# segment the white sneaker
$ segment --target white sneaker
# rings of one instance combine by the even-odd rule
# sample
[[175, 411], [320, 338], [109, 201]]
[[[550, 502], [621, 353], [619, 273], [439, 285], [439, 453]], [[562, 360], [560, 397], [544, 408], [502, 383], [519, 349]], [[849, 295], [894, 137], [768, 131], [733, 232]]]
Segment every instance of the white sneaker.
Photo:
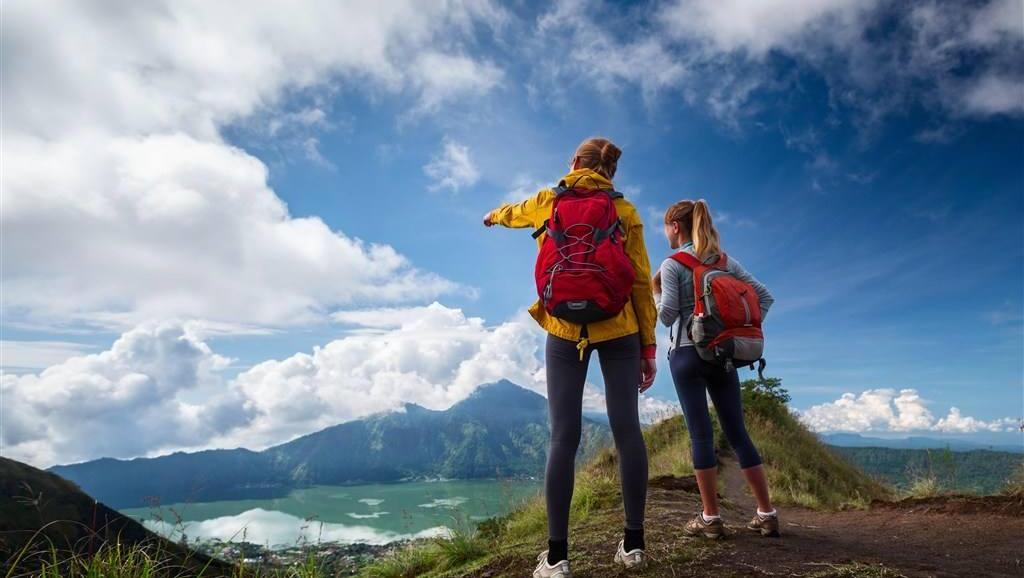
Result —
[[645, 568], [647, 556], [644, 550], [640, 549], [634, 549], [627, 553], [624, 549], [624, 541], [620, 540], [617, 551], [614, 558], [614, 563], [621, 564], [628, 570]]
[[537, 557], [538, 564], [533, 574], [533, 578], [572, 578], [568, 560], [563, 560], [552, 566], [547, 563], [547, 559], [548, 551], [546, 550]]

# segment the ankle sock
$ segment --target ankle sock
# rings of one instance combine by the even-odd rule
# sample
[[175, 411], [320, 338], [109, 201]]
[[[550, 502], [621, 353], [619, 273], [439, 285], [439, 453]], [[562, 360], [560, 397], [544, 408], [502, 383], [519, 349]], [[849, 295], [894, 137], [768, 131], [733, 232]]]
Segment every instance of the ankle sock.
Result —
[[758, 508], [756, 511], [759, 518], [763, 519], [767, 519], [773, 517], [777, 515], [777, 510], [774, 509], [769, 512], [763, 512]]
[[564, 560], [567, 560], [568, 552], [568, 544], [567, 540], [548, 540], [549, 549], [547, 559], [548, 566], [552, 566]]
[[645, 550], [644, 529], [634, 529], [624, 528], [624, 542], [623, 547], [624, 551], [628, 553], [637, 549]]
[[710, 516], [705, 514], [701, 511], [701, 516], [703, 520], [705, 523], [709, 523], [716, 520], [720, 520], [722, 516], [718, 515]]

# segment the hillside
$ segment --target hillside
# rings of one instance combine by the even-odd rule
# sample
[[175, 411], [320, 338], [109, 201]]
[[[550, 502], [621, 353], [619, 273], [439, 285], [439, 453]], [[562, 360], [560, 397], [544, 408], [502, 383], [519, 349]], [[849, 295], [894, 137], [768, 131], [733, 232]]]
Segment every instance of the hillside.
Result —
[[922, 449], [899, 449], [872, 447], [841, 447], [829, 446], [832, 450], [858, 466], [868, 474], [875, 476], [900, 489], [906, 490], [923, 481], [933, 482], [937, 490], [983, 494], [995, 492], [1004, 487], [1024, 463], [1024, 454], [983, 450], [957, 451]]
[[978, 450], [984, 450], [1024, 454], [1024, 444], [1020, 440], [1016, 443], [1004, 443], [996, 444], [979, 442], [960, 438], [933, 437], [915, 436], [892, 438], [871, 437], [852, 433], [826, 433], [818, 435], [824, 443], [832, 446], [847, 447], [862, 447], [899, 449], [940, 450], [948, 449], [955, 452], [962, 452]]
[[177, 571], [195, 573], [205, 568], [207, 576], [224, 575], [230, 572], [229, 566], [183, 548], [165, 540], [147, 530], [139, 523], [122, 515], [87, 495], [74, 485], [58, 476], [6, 458], [0, 458], [0, 562], [0, 575], [15, 576], [13, 568], [23, 571], [33, 571], [54, 555], [61, 559], [69, 558], [71, 554], [88, 555], [113, 547], [138, 547], [140, 552], [148, 552], [160, 558], [163, 567]]
[[[482, 386], [464, 400], [441, 412], [407, 403], [403, 411], [380, 414], [340, 424], [258, 452], [242, 449], [216, 450], [128, 460], [105, 459], [51, 468], [53, 472], [75, 482], [91, 495], [118, 508], [146, 506], [155, 503], [192, 502], [277, 497], [299, 487], [394, 481], [415, 478], [450, 478], [455, 479], [533, 477], [543, 473], [549, 432], [546, 400], [541, 396], [505, 380]], [[609, 440], [607, 425], [585, 419], [582, 455], [590, 455]]]
[[[764, 539], [741, 530], [755, 505], [744, 488], [737, 466], [725, 448], [721, 448], [723, 511], [733, 535], [718, 544], [685, 537], [680, 529], [700, 508], [688, 452], [688, 439], [679, 416], [657, 424], [646, 433], [651, 464], [647, 527], [651, 565], [642, 575], [654, 578], [803, 576], [817, 578], [887, 578], [929, 576], [1019, 576], [1019, 537], [1024, 531], [1024, 498], [1020, 493], [988, 498], [941, 498], [892, 502], [890, 492], [825, 446], [790, 414], [783, 404], [787, 398], [775, 379], [763, 384], [746, 381], [744, 395], [749, 428], [762, 453], [783, 519], [783, 539]], [[539, 498], [507, 516], [482, 525], [478, 535], [458, 535], [451, 541], [411, 547], [366, 569], [363, 576], [375, 578], [517, 578], [529, 575], [547, 536], [543, 503]], [[621, 508], [614, 452], [604, 451], [579, 474], [573, 502], [570, 547], [575, 578], [625, 576], [610, 561], [621, 532]]]

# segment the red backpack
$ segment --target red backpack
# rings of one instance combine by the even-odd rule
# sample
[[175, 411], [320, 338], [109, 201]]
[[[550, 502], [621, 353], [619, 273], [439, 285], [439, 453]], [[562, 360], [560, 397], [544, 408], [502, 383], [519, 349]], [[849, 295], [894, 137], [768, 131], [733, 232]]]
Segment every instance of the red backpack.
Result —
[[705, 263], [688, 253], [680, 251], [670, 257], [693, 271], [695, 303], [693, 314], [688, 331], [698, 353], [705, 360], [725, 366], [729, 370], [736, 366], [758, 364], [758, 374], [762, 374], [766, 362], [762, 357], [764, 349], [760, 303], [753, 287], [735, 276], [727, 270], [727, 257], [723, 252], [714, 263]]
[[560, 186], [554, 189], [556, 195], [553, 203], [551, 217], [532, 235], [536, 238], [546, 232], [536, 263], [535, 274], [538, 293], [547, 312], [556, 317], [583, 325], [613, 317], [621, 311], [630, 298], [635, 272], [623, 245], [621, 223], [614, 205], [614, 199], [623, 197], [620, 192], [597, 189], [568, 188]]

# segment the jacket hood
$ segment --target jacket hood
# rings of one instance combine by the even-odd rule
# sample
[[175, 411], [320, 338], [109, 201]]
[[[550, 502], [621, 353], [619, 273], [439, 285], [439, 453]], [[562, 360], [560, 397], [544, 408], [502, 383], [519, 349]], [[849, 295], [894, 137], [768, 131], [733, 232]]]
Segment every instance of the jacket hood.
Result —
[[614, 190], [613, 182], [592, 169], [586, 168], [582, 168], [564, 175], [558, 185], [575, 188]]

